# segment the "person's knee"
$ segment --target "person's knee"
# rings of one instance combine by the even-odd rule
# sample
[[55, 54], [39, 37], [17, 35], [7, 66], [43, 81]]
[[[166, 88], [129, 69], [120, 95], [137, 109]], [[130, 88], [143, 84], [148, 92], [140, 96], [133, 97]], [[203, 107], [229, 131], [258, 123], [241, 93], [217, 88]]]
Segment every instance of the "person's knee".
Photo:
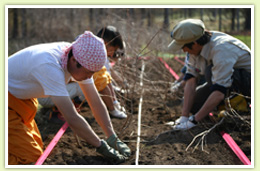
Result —
[[110, 95], [111, 94], [110, 91], [109, 87], [107, 85], [105, 88], [99, 91], [100, 94], [105, 95]]

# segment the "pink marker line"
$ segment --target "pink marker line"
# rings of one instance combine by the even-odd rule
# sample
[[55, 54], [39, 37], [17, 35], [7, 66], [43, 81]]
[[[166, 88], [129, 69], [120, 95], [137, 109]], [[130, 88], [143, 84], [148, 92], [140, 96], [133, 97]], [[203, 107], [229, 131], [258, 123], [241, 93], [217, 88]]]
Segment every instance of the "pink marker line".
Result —
[[174, 59], [183, 65], [185, 65], [185, 63], [176, 56], [175, 55]]
[[169, 66], [160, 56], [159, 59], [169, 71], [174, 77], [177, 81], [179, 78], [178, 74], [172, 70], [171, 66], [170, 68]]
[[36, 165], [42, 165], [43, 163], [46, 159], [50, 153], [57, 143], [68, 127], [68, 123], [66, 121], [57, 133], [53, 139], [47, 147], [44, 152], [39, 158], [35, 164]]
[[223, 138], [227, 143], [229, 146], [243, 163], [245, 165], [251, 165], [251, 163], [249, 159], [247, 157], [239, 147], [229, 134], [228, 134], [223, 131], [221, 131], [221, 134]]

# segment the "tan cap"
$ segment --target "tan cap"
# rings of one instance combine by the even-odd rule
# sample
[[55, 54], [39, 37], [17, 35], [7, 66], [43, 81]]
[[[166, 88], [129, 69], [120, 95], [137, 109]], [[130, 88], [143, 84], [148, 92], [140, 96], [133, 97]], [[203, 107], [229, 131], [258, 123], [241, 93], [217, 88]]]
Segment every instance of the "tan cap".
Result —
[[204, 30], [205, 28], [204, 24], [201, 20], [197, 19], [187, 19], [180, 22], [174, 27], [172, 33], [171, 31], [171, 36], [174, 40], [168, 45], [168, 48], [171, 48], [171, 50], [176, 51], [181, 49], [185, 44], [190, 43], [197, 40], [198, 39], [204, 34]]

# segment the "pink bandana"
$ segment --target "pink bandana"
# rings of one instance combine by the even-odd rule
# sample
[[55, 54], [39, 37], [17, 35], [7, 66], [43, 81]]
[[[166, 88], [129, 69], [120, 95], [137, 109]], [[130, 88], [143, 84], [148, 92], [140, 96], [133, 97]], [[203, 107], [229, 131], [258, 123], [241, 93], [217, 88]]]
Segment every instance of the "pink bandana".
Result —
[[74, 57], [82, 66], [91, 71], [95, 72], [100, 70], [104, 65], [107, 57], [106, 48], [103, 40], [94, 35], [93, 33], [89, 31], [85, 31], [85, 33], [79, 36], [75, 42], [73, 42], [72, 46], [69, 47], [64, 50], [64, 54], [62, 56], [62, 67], [65, 68], [67, 67], [68, 55], [71, 49]]

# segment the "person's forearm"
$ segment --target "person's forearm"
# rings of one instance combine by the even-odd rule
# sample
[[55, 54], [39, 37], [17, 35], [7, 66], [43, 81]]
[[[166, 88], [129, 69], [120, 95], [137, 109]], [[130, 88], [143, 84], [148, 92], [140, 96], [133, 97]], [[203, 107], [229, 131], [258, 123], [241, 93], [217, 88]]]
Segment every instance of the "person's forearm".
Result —
[[91, 105], [91, 103], [90, 102], [90, 107], [97, 122], [101, 127], [105, 133], [107, 137], [112, 136], [110, 135], [114, 134], [113, 126], [112, 125], [111, 120], [104, 104], [100, 99], [95, 105]]
[[72, 122], [68, 122], [69, 125], [74, 132], [75, 133], [80, 137], [90, 144], [96, 147], [99, 147], [101, 144], [99, 137], [96, 134], [91, 127], [85, 120], [82, 116], [78, 115], [78, 117], [75, 117], [73, 121]]
[[194, 101], [196, 85], [196, 79], [194, 78], [190, 78], [192, 79], [187, 80], [184, 88], [184, 101], [182, 111], [182, 116], [184, 116], [188, 117]]
[[[87, 87], [89, 88], [85, 88], [85, 93], [83, 92], [88, 103], [98, 124], [99, 124], [105, 133], [107, 137], [108, 137], [115, 133], [113, 129], [112, 123], [109, 115], [105, 105], [98, 94], [96, 89], [93, 88], [95, 87]], [[84, 90], [84, 85], [80, 85], [82, 89], [83, 90]]]
[[197, 113], [195, 116], [195, 120], [198, 121], [200, 121], [205, 117], [212, 111], [214, 110], [214, 109], [224, 98], [225, 97], [223, 93], [219, 91], [215, 91], [211, 93], [211, 94], [206, 101], [202, 107]]
[[80, 137], [90, 144], [96, 147], [99, 147], [101, 144], [100, 140], [98, 137], [83, 117], [78, 114], [73, 104], [69, 98], [70, 97], [52, 97], [52, 99], [55, 104], [63, 115], [65, 119], [68, 123], [71, 129]]

